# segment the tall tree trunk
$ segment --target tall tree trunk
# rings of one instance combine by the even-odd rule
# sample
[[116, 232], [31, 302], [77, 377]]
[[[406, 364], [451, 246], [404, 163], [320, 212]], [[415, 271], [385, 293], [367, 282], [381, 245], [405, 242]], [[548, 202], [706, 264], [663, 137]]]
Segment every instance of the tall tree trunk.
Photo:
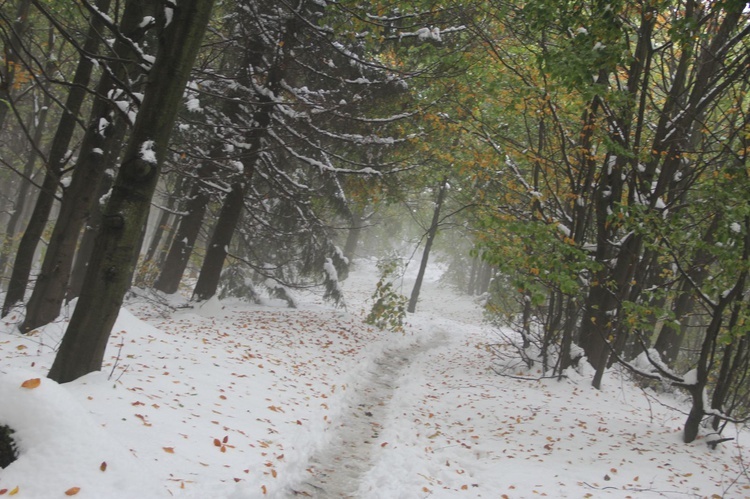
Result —
[[100, 200], [110, 189], [114, 180], [111, 176], [106, 176], [100, 184], [96, 199], [91, 205], [88, 218], [75, 259], [70, 281], [65, 299], [69, 301], [80, 296], [83, 286], [85, 275], [94, 250], [95, 242], [99, 232], [103, 218], [103, 211]]
[[244, 204], [245, 185], [243, 180], [233, 184], [230, 191], [226, 196], [204, 258], [200, 271], [199, 277], [195, 287], [192, 300], [203, 301], [212, 297], [216, 294], [228, 248], [235, 230], [241, 217]]
[[486, 262], [482, 262], [479, 281], [478, 286], [478, 294], [481, 295], [489, 291], [489, 287], [493, 277], [494, 273], [494, 268], [490, 263]]
[[363, 223], [364, 221], [362, 209], [355, 208], [355, 209], [351, 211], [351, 218], [350, 223], [351, 223], [345, 244], [344, 251], [344, 255], [351, 263], [356, 255], [356, 250], [358, 245], [362, 230]]
[[[698, 434], [701, 421], [706, 412], [705, 404], [707, 400], [706, 389], [713, 364], [715, 352], [718, 346], [719, 336], [722, 329], [725, 311], [729, 309], [732, 311], [729, 327], [733, 327], [739, 319], [739, 313], [744, 301], [744, 296], [748, 274], [747, 264], [750, 259], [750, 229], [750, 216], [746, 216], [744, 222], [745, 233], [743, 239], [742, 268], [732, 288], [722, 294], [715, 304], [710, 305], [712, 318], [703, 339], [696, 367], [695, 383], [686, 387], [691, 395], [692, 405], [683, 430], [683, 442], [688, 443], [694, 441]], [[724, 394], [720, 393], [715, 403], [723, 402]]]
[[174, 231], [170, 227], [170, 219], [173, 215], [171, 212], [175, 210], [178, 205], [177, 201], [184, 196], [185, 177], [181, 175], [176, 180], [172, 190], [167, 196], [166, 205], [166, 209], [162, 209], [147, 251], [144, 260], [149, 261], [155, 260], [161, 266], [163, 258], [156, 258], [157, 252], [164, 253], [163, 246], [169, 244], [171, 239], [169, 236], [165, 244], [161, 243], [166, 232], [168, 236]]
[[18, 0], [16, 6], [14, 17], [10, 23], [11, 31], [9, 34], [9, 38], [4, 45], [3, 63], [0, 69], [0, 130], [3, 130], [11, 105], [12, 96], [11, 94], [16, 78], [16, 68], [20, 60], [19, 54], [23, 51], [23, 42], [22, 38], [29, 25], [28, 18], [31, 4], [31, 0]]
[[[0, 276], [4, 275], [15, 237], [18, 232], [18, 226], [22, 218], [24, 205], [30, 193], [32, 183], [30, 179], [39, 156], [38, 147], [32, 147], [23, 170], [23, 178], [19, 179], [20, 184], [13, 210], [10, 216], [6, 227], [5, 236], [0, 254]], [[33, 139], [35, 144], [41, 144], [42, 139], [48, 115], [48, 110], [51, 103], [51, 95], [45, 91], [45, 98], [43, 102], [43, 106], [39, 113], [35, 118], [37, 123]]]
[[104, 215], [104, 221], [86, 277], [83, 290], [49, 374], [50, 378], [58, 382], [67, 382], [101, 368], [108, 339], [118, 314], [138, 257], [143, 229], [158, 180], [160, 168], [166, 154], [169, 139], [186, 83], [200, 47], [210, 16], [213, 0], [180, 0], [173, 10], [173, 16], [159, 38], [159, 47], [156, 59], [150, 71], [143, 101]]
[[[689, 324], [689, 315], [697, 304], [693, 291], [694, 287], [700, 288], [708, 276], [708, 269], [713, 259], [709, 252], [700, 248], [691, 266], [690, 275], [683, 278], [680, 287], [679, 293], [672, 306], [672, 310], [675, 318], [680, 324], [669, 322], [664, 324], [656, 341], [654, 347], [664, 362], [671, 366], [677, 360], [682, 342]], [[702, 238], [708, 248], [715, 243], [715, 232], [719, 227], [722, 217], [715, 217]]]
[[407, 309], [408, 312], [413, 313], [415, 312], [420, 293], [423, 280], [430, 252], [439, 227], [440, 217], [440, 213], [445, 197], [447, 189], [448, 181], [447, 177], [443, 177], [441, 181], [430, 227], [428, 229], [427, 236], [417, 276], [410, 298]]
[[468, 283], [467, 288], [467, 294], [471, 296], [475, 295], [476, 284], [479, 264], [480, 260], [479, 256], [472, 258], [470, 271]]
[[[27, 332], [50, 322], [58, 316], [65, 296], [73, 264], [78, 239], [92, 202], [98, 202], [97, 194], [107, 165], [105, 155], [116, 149], [118, 134], [116, 128], [125, 126], [112, 107], [110, 100], [102, 97], [108, 95], [115, 87], [115, 78], [123, 80], [134, 67], [137, 54], [133, 53], [128, 44], [118, 41], [113, 50], [127, 62], [113, 69], [114, 78], [106, 71], [97, 86], [97, 96], [92, 107], [91, 115], [70, 183], [65, 190], [57, 221], [54, 227], [43, 263], [27, 307], [25, 319], [20, 328], [22, 332]], [[154, 5], [146, 0], [132, 0], [127, 3], [121, 22], [120, 29], [131, 41], [139, 42], [145, 33], [141, 26], [143, 18], [156, 13], [149, 8]], [[92, 29], [100, 28], [96, 15], [92, 21]], [[108, 7], [109, 0], [99, 0], [103, 7]]]
[[[739, 338], [734, 338], [732, 344], [726, 346], [722, 359], [722, 364], [717, 382], [711, 402], [711, 408], [717, 410], [729, 417], [736, 405], [730, 401], [730, 393], [733, 383], [736, 385], [742, 385], [747, 378], [749, 357], [748, 356], [748, 337], [745, 335]], [[718, 431], [722, 420], [719, 416], [715, 416], [712, 422], [712, 426], [715, 431]], [[732, 320], [736, 320], [736, 314]], [[735, 308], [740, 308], [736, 304]]]
[[[89, 55], [82, 55], [79, 60], [76, 70], [48, 156], [45, 176], [29, 223], [19, 244], [1, 315], [5, 317], [13, 306], [22, 301], [27, 287], [36, 249], [47, 223], [55, 200], [55, 196], [59, 183], [60, 174], [67, 159], [68, 148], [74, 132], [78, 115], [84, 100], [94, 64]], [[93, 18], [84, 46], [85, 54], [93, 54], [97, 53], [101, 38], [101, 22]], [[100, 0], [97, 5], [108, 6], [110, 0]]]
[[[258, 104], [252, 120], [254, 127], [245, 134], [245, 140], [247, 152], [242, 156], [243, 172], [240, 179], [232, 183], [231, 190], [226, 196], [215, 228], [209, 242], [192, 299], [199, 301], [207, 300], [216, 294], [228, 248], [242, 213], [246, 185], [251, 179], [262, 148], [262, 140], [267, 137], [275, 104], [266, 93], [258, 93], [256, 97]], [[284, 48], [269, 68], [265, 88], [275, 95], [278, 92], [296, 41], [296, 35], [301, 25], [298, 18], [293, 18], [288, 21], [280, 46]], [[262, 51], [257, 51], [254, 56], [262, 55]], [[246, 47], [248, 57], [251, 47]]]
[[[169, 248], [167, 256], [161, 271], [154, 285], [156, 289], [168, 294], [176, 293], [201, 229], [210, 197], [204, 182], [215, 174], [216, 168], [211, 159], [202, 163], [198, 169], [197, 176], [193, 181], [184, 207], [185, 215], [180, 218], [177, 230]], [[212, 156], [219, 154], [220, 146], [215, 145]]]

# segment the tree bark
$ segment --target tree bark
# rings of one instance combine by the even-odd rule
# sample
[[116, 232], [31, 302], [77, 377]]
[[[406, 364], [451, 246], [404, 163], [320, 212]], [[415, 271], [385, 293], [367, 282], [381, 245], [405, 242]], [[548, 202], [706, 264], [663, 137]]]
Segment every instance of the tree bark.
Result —
[[[67, 159], [68, 148], [74, 132], [78, 115], [86, 95], [93, 67], [93, 61], [87, 56], [81, 56], [78, 63], [71, 87], [66, 99], [65, 106], [49, 151], [45, 176], [29, 223], [19, 244], [1, 315], [5, 317], [13, 306], [22, 301], [27, 287], [36, 249], [47, 223], [55, 200], [55, 196], [59, 183], [60, 174]], [[87, 54], [97, 53], [100, 42], [101, 25], [94, 19], [88, 32], [84, 47]], [[99, 0], [98, 5], [108, 6], [110, 0]]]
[[106, 175], [104, 179], [100, 184], [96, 199], [92, 203], [90, 207], [88, 219], [76, 255], [65, 299], [69, 302], [80, 295], [88, 265], [94, 250], [95, 241], [100, 229], [103, 218], [103, 212], [100, 199], [101, 200], [111, 188], [114, 179]]
[[409, 301], [407, 311], [411, 313], [415, 312], [420, 293], [423, 280], [430, 252], [439, 227], [440, 217], [440, 213], [445, 197], [447, 190], [448, 180], [446, 176], [441, 181], [430, 227], [429, 227], [420, 265], [415, 283]]
[[50, 378], [58, 382], [67, 382], [101, 368], [108, 339], [126, 293], [139, 254], [141, 237], [167, 148], [176, 115], [190, 71], [194, 63], [210, 17], [213, 0], [181, 0], [174, 8], [172, 18], [159, 38], [159, 47], [155, 62], [150, 71], [143, 101], [136, 122], [124, 153], [123, 161], [104, 214], [104, 221], [86, 277], [82, 293], [49, 374]]
[[203, 182], [215, 174], [216, 168], [210, 160], [201, 164], [197, 172], [197, 177], [193, 182], [185, 206], [185, 215], [180, 219], [176, 233], [170, 245], [166, 259], [154, 286], [158, 290], [168, 294], [176, 293], [199, 234], [210, 198]]
[[[184, 194], [185, 176], [179, 176], [175, 182], [171, 192], [168, 194], [166, 208], [162, 210], [153, 235], [144, 259], [147, 263], [155, 259], [158, 266], [162, 266], [164, 259], [163, 255], [164, 251], [163, 247], [169, 245], [172, 238], [169, 236], [174, 232], [170, 225], [170, 220], [173, 216], [172, 212], [178, 205], [177, 200], [182, 198]], [[161, 242], [167, 232], [167, 240], [163, 243]], [[160, 254], [157, 259], [157, 252]]]
[[[36, 148], [32, 148], [27, 159], [23, 172], [24, 178], [19, 179], [20, 184], [13, 210], [9, 218], [6, 228], [5, 236], [0, 254], [0, 276], [4, 276], [13, 244], [13, 240], [18, 232], [18, 227], [24, 211], [24, 204], [30, 194], [32, 183], [27, 179], [31, 178], [36, 163], [39, 158], [39, 154]], [[41, 144], [41, 142], [45, 128], [48, 115], [48, 110], [51, 103], [51, 95], [46, 91], [42, 109], [36, 118], [37, 122], [37, 126], [35, 130], [33, 139], [35, 144]]]
[[[22, 332], [27, 332], [50, 322], [58, 316], [65, 297], [80, 233], [93, 202], [98, 202], [97, 194], [107, 165], [105, 155], [114, 150], [119, 136], [114, 123], [121, 127], [126, 126], [118, 117], [109, 99], [105, 98], [115, 87], [115, 79], [106, 71], [97, 86], [97, 95], [92, 108], [91, 115], [69, 186], [65, 189], [57, 221], [54, 227], [43, 263], [27, 307], [25, 319], [20, 328]], [[121, 22], [120, 29], [130, 40], [137, 42], [142, 39], [145, 32], [140, 26], [144, 17], [155, 13], [148, 9], [152, 3], [144, 0], [132, 0], [127, 3]], [[134, 61], [135, 55], [127, 44], [117, 41], [113, 50], [127, 62], [112, 69], [117, 79], [123, 80], [135, 66]], [[93, 16], [90, 36], [101, 30], [102, 24], [98, 17]], [[99, 0], [99, 9], [108, 8], [110, 0]]]
[[235, 230], [241, 217], [244, 204], [245, 185], [243, 180], [234, 183], [224, 202], [201, 267], [199, 277], [195, 287], [192, 299], [197, 302], [207, 300], [216, 294], [228, 248]]
[[361, 234], [364, 220], [362, 215], [364, 210], [356, 208], [352, 210], [350, 223], [351, 223], [345, 244], [344, 255], [349, 261], [351, 263], [355, 257], [357, 248]]
[[[255, 170], [255, 166], [262, 149], [262, 142], [268, 133], [275, 104], [269, 96], [264, 93], [260, 93], [255, 96], [259, 104], [253, 117], [254, 127], [246, 133], [244, 142], [248, 144], [246, 154], [242, 155], [243, 172], [240, 179], [232, 183], [231, 189], [225, 198], [221, 211], [206, 252], [192, 299], [198, 301], [207, 300], [216, 294], [228, 248], [233, 234], [240, 219], [244, 203], [245, 185], [250, 181]], [[278, 91], [288, 64], [296, 33], [300, 26], [297, 18], [289, 20], [280, 46], [284, 48], [278, 59], [274, 60], [269, 68], [265, 88], [275, 95]], [[255, 54], [256, 58], [263, 51], [259, 51]]]
[[0, 129], [2, 131], [10, 109], [11, 93], [15, 80], [16, 73], [14, 64], [18, 64], [21, 61], [19, 55], [22, 51], [22, 38], [29, 24], [28, 20], [31, 3], [31, 0], [18, 0], [9, 38], [4, 47], [3, 59], [5, 61], [0, 69]]

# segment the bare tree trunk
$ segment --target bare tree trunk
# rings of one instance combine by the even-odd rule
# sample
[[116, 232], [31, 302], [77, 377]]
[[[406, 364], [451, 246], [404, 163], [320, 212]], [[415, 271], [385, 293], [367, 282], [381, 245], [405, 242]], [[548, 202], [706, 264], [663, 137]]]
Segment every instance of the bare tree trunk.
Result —
[[[248, 145], [246, 154], [242, 156], [243, 172], [240, 179], [232, 183], [231, 190], [226, 196], [203, 261], [192, 299], [199, 301], [207, 300], [216, 294], [228, 248], [242, 213], [246, 183], [250, 181], [255, 170], [255, 164], [261, 152], [263, 139], [268, 133], [275, 104], [265, 93], [255, 95], [259, 103], [253, 117], [254, 127], [245, 134], [245, 141]], [[282, 45], [285, 49], [269, 68], [265, 87], [273, 93], [278, 91], [286, 69], [299, 25], [296, 20], [290, 20], [285, 33]]]
[[10, 107], [10, 103], [12, 98], [11, 93], [15, 80], [15, 66], [20, 60], [19, 55], [23, 49], [22, 48], [23, 43], [22, 38], [28, 27], [28, 20], [31, 3], [31, 0], [18, 0], [13, 20], [5, 19], [11, 27], [9, 38], [4, 45], [4, 62], [0, 67], [0, 130], [3, 129]]
[[203, 261], [198, 279], [193, 294], [193, 300], [202, 301], [209, 299], [216, 294], [228, 248], [241, 216], [244, 204], [244, 195], [245, 189], [244, 180], [233, 184], [231, 190], [226, 196]]
[[[107, 96], [115, 86], [115, 80], [106, 71], [99, 83], [89, 122], [70, 184], [65, 190], [59, 213], [36, 284], [28, 303], [24, 322], [20, 328], [22, 332], [27, 332], [50, 322], [58, 316], [66, 293], [75, 254], [77, 242], [88, 212], [93, 202], [98, 201], [97, 195], [107, 164], [104, 155], [115, 149], [118, 135], [116, 128], [125, 126], [113, 109], [109, 100], [99, 96]], [[145, 16], [156, 13], [149, 10], [153, 3], [143, 0], [132, 0], [127, 3], [121, 22], [120, 29], [129, 39], [138, 42], [146, 32], [140, 27]], [[127, 44], [120, 41], [115, 44], [114, 51], [126, 60], [137, 57]], [[125, 79], [129, 69], [136, 67], [133, 61], [113, 69], [117, 79]], [[109, 0], [99, 0], [107, 5]], [[109, 123], [105, 128], [101, 123]]]
[[434, 209], [432, 221], [427, 233], [427, 236], [418, 274], [408, 304], [407, 311], [411, 313], [415, 312], [430, 252], [439, 227], [440, 217], [440, 213], [445, 197], [447, 189], [447, 177], [443, 177], [439, 189], [437, 198]]
[[[685, 423], [683, 433], [683, 442], [688, 443], [694, 441], [698, 434], [701, 421], [706, 412], [706, 396], [705, 391], [708, 384], [715, 353], [717, 349], [725, 311], [731, 307], [732, 315], [729, 326], [735, 326], [742, 306], [748, 272], [746, 265], [750, 258], [750, 233], [745, 232], [743, 239], [742, 270], [739, 274], [733, 287], [721, 295], [715, 305], [711, 305], [712, 319], [705, 333], [696, 367], [696, 374], [695, 383], [686, 387], [691, 394], [692, 402], [691, 410]], [[744, 231], [750, 230], [750, 217], [745, 217], [744, 224]], [[718, 397], [723, 400], [724, 394], [719, 393]]]
[[[193, 180], [189, 195], [185, 204], [185, 215], [181, 217], [174, 237], [169, 247], [169, 251], [161, 271], [154, 285], [156, 289], [168, 294], [176, 293], [199, 234], [210, 198], [207, 187], [203, 182], [214, 175], [216, 169], [212, 162], [208, 161], [201, 164], [197, 172], [197, 178]], [[214, 147], [213, 152], [218, 153], [218, 149]]]
[[[39, 154], [36, 147], [32, 147], [23, 170], [23, 174], [24, 178], [19, 179], [20, 184], [13, 210], [9, 218], [6, 228], [5, 236], [0, 254], [0, 276], [4, 275], [13, 245], [13, 241], [18, 231], [18, 227], [22, 218], [24, 205], [31, 191], [32, 183], [28, 180], [32, 175], [36, 163], [39, 158]], [[43, 102], [43, 106], [39, 114], [36, 118], [37, 124], [33, 139], [35, 144], [41, 144], [42, 139], [48, 115], [48, 110], [51, 103], [51, 95], [45, 91], [45, 98]]]
[[86, 277], [82, 293], [49, 374], [50, 378], [58, 382], [67, 382], [93, 371], [101, 369], [105, 349], [137, 261], [142, 234], [167, 148], [176, 115], [190, 71], [194, 63], [210, 17], [213, 0], [181, 0], [173, 10], [173, 16], [159, 39], [159, 49], [154, 63], [150, 71], [143, 101], [104, 215], [104, 221]]
[[361, 234], [364, 220], [362, 215], [364, 210], [354, 208], [356, 209], [352, 211], [351, 221], [350, 219], [351, 226], [347, 235], [347, 239], [345, 243], [344, 255], [350, 262], [354, 259]]
[[[78, 64], [49, 153], [45, 176], [29, 223], [19, 244], [8, 289], [2, 309], [2, 316], [5, 317], [13, 306], [22, 301], [27, 287], [36, 249], [48, 220], [55, 200], [55, 196], [59, 183], [60, 173], [67, 159], [68, 148], [76, 125], [77, 118], [86, 95], [94, 63], [89, 56], [81, 55]], [[100, 41], [101, 22], [93, 18], [84, 46], [85, 54], [97, 53]], [[99, 0], [98, 4], [108, 8], [109, 0]]]
[[99, 201], [109, 190], [114, 180], [107, 175], [101, 184], [95, 201], [91, 204], [88, 218], [75, 259], [65, 299], [69, 301], [80, 296], [86, 272], [94, 250], [95, 241], [100, 229], [103, 217], [103, 212], [102, 207]]
[[[162, 210], [153, 235], [144, 259], [146, 261], [150, 261], [154, 260], [159, 250], [164, 246], [168, 246], [171, 240], [168, 236], [166, 243], [162, 244], [162, 240], [165, 233], [170, 234], [174, 232], [170, 227], [170, 220], [173, 216], [172, 212], [178, 205], [177, 200], [184, 196], [185, 176], [179, 176], [176, 181], [172, 191], [168, 194], [167, 199], [166, 210]], [[161, 267], [163, 260], [163, 256], [155, 259]], [[165, 252], [162, 248], [160, 253]]]

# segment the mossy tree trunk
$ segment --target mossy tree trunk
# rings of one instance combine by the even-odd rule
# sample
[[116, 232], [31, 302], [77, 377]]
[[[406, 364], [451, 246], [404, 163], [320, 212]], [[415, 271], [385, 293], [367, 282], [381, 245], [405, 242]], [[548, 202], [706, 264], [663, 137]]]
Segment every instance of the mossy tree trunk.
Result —
[[167, 149], [169, 139], [186, 83], [198, 52], [210, 17], [213, 0], [182, 0], [174, 6], [172, 18], [160, 36], [157, 57], [150, 71], [143, 101], [131, 135], [124, 152], [122, 163], [104, 214], [103, 222], [78, 303], [49, 374], [50, 378], [58, 382], [68, 382], [86, 374], [101, 369], [106, 345], [126, 292], [138, 257], [143, 229]]

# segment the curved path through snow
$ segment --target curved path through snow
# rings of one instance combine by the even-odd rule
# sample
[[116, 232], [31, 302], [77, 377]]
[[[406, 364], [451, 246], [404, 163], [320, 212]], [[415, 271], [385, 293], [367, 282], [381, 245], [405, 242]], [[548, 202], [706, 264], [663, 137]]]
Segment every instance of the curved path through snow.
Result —
[[386, 350], [383, 356], [375, 363], [378, 369], [368, 371], [361, 383], [353, 387], [355, 394], [349, 401], [342, 413], [343, 420], [340, 425], [329, 430], [335, 432], [328, 445], [313, 455], [307, 468], [311, 478], [292, 488], [291, 493], [296, 496], [320, 498], [356, 498], [361, 478], [372, 466], [371, 455], [388, 413], [388, 406], [403, 370], [418, 356], [444, 343], [446, 339], [445, 332], [438, 332], [431, 337], [429, 343], [418, 342], [402, 348]]

